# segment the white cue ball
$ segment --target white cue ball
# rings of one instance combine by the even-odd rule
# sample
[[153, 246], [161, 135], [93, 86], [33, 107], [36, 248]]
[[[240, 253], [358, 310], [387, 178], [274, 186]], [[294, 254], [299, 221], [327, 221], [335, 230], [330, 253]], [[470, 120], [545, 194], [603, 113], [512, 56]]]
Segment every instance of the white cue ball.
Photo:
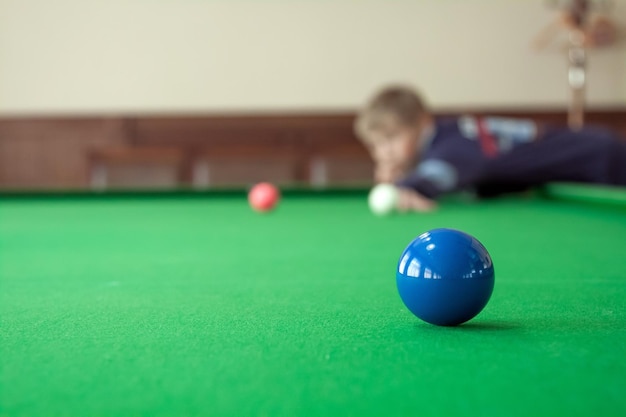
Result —
[[377, 184], [370, 192], [368, 198], [368, 202], [370, 209], [374, 214], [382, 216], [389, 214], [396, 209], [398, 200], [398, 190], [393, 184]]

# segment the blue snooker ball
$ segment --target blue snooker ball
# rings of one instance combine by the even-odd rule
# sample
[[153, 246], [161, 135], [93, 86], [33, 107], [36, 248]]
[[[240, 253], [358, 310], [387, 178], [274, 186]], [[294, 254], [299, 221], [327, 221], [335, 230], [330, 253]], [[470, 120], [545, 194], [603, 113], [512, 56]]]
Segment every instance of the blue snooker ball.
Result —
[[417, 317], [431, 324], [442, 326], [456, 326], [473, 318], [486, 306], [493, 292], [495, 277], [493, 262], [486, 248], [475, 238], [461, 231], [450, 229], [435, 229], [422, 234], [413, 240], [402, 253], [399, 260], [396, 276], [397, 287], [401, 298], [408, 309]]

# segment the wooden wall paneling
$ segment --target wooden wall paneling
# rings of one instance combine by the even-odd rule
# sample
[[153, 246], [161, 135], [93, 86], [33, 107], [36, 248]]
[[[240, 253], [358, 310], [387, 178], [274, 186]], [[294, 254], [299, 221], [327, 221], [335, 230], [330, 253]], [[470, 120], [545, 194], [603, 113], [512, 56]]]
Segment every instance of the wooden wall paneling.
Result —
[[108, 146], [123, 139], [125, 126], [123, 120], [116, 118], [92, 118], [32, 119], [22, 118], [13, 120], [0, 120], [0, 186], [7, 188], [83, 188], [87, 186], [88, 161], [86, 157], [87, 149], [95, 145]]
[[172, 146], [143, 147], [131, 146], [126, 144], [90, 149], [88, 153], [88, 160], [90, 180], [90, 188], [95, 189], [120, 188], [174, 188], [183, 183], [185, 173], [184, 169], [185, 155], [182, 150]]
[[[85, 188], [89, 186], [94, 168], [104, 158], [118, 172], [110, 178], [121, 186], [127, 183], [148, 185], [151, 177], [164, 187], [183, 185], [210, 186], [247, 184], [259, 177], [285, 184], [310, 184], [321, 186], [371, 182], [372, 163], [364, 148], [355, 137], [352, 128], [355, 115], [351, 113], [336, 114], [272, 114], [250, 115], [133, 115], [80, 117], [26, 117], [0, 118], [0, 188]], [[464, 113], [529, 118], [542, 122], [563, 125], [567, 122], [565, 109], [540, 110], [526, 109], [469, 109], [438, 111], [438, 116], [450, 116]], [[603, 124], [620, 132], [626, 140], [626, 108], [588, 110], [587, 119], [590, 124]]]

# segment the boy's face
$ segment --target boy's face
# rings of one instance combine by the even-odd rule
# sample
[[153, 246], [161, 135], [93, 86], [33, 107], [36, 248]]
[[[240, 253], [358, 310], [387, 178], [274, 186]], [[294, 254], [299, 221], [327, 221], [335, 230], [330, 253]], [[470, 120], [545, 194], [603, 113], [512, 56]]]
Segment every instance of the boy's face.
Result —
[[421, 129], [417, 126], [406, 126], [397, 124], [391, 127], [370, 132], [369, 136], [368, 145], [369, 151], [376, 165], [376, 180], [379, 182], [393, 182], [405, 175], [415, 162], [417, 147]]

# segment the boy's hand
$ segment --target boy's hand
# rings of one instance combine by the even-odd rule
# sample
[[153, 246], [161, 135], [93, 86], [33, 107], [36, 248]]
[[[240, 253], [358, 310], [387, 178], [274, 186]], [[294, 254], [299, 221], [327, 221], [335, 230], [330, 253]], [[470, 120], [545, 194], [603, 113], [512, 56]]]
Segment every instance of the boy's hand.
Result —
[[[401, 212], [413, 211], [420, 212], [426, 212], [433, 211], [437, 206], [434, 201], [426, 197], [411, 189], [405, 188], [398, 188], [398, 196], [397, 209]], [[376, 183], [390, 183], [392, 184], [403, 177], [405, 173], [404, 169], [396, 164], [377, 162], [375, 170], [375, 179]]]
[[400, 179], [404, 174], [404, 170], [399, 166], [395, 164], [387, 163], [380, 163], [380, 162], [376, 164], [375, 171], [375, 181], [378, 183], [393, 183]]
[[397, 207], [399, 211], [404, 212], [408, 211], [427, 212], [435, 210], [437, 206], [436, 202], [420, 194], [413, 190], [404, 188], [398, 188], [398, 200]]

